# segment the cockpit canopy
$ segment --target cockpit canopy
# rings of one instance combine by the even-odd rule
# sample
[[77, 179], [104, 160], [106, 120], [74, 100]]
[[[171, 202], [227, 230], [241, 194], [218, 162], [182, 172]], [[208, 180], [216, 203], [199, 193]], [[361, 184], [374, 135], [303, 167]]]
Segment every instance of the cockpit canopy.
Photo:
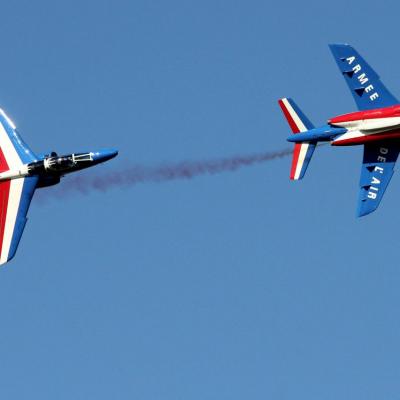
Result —
[[56, 152], [52, 152], [49, 157], [44, 158], [44, 165], [45, 169], [53, 171], [62, 171], [70, 169], [77, 166], [77, 164], [84, 162], [89, 162], [93, 161], [93, 153], [84, 153], [72, 154], [64, 156], [58, 156]]
[[80, 153], [78, 154], [72, 154], [72, 158], [74, 162], [91, 161], [93, 161], [93, 153]]
[[44, 165], [45, 169], [55, 171], [60, 171], [64, 170], [69, 169], [74, 166], [74, 162], [72, 158], [72, 156], [64, 156], [62, 157], [49, 157], [44, 159]]

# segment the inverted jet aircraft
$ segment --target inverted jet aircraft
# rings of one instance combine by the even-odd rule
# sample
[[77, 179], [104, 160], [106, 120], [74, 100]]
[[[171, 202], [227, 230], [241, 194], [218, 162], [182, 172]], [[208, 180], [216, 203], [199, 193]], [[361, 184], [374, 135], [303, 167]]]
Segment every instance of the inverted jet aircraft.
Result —
[[0, 109], [0, 265], [9, 261], [14, 257], [27, 220], [27, 214], [35, 189], [51, 186], [59, 183], [61, 178], [66, 174], [96, 165], [112, 158], [118, 154], [117, 150], [110, 149], [93, 152], [77, 153], [59, 156], [55, 152], [41, 156], [34, 154], [19, 135], [14, 124], [4, 111]]
[[328, 120], [327, 124], [316, 128], [302, 112], [292, 99], [286, 98], [279, 100], [280, 106], [294, 134], [286, 140], [295, 144], [290, 175], [290, 179], [298, 180], [303, 178], [318, 142], [329, 142], [335, 146], [364, 145], [361, 173], [357, 215], [361, 217], [375, 211], [380, 203], [394, 171], [394, 167], [400, 151], [400, 103], [388, 90], [381, 81], [378, 75], [353, 47], [347, 44], [334, 44], [329, 46], [339, 68], [353, 96], [359, 111], [334, 117]]

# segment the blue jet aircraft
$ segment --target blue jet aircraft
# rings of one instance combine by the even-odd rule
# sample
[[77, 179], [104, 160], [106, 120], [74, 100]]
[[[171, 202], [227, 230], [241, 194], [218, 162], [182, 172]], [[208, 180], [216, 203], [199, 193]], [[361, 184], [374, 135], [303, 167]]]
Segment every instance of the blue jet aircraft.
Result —
[[15, 254], [27, 221], [27, 214], [35, 189], [51, 186], [59, 183], [61, 178], [66, 174], [96, 165], [112, 158], [118, 154], [117, 150], [110, 149], [93, 152], [77, 153], [59, 156], [55, 152], [42, 156], [35, 155], [19, 135], [14, 124], [4, 111], [0, 109], [0, 242], [0, 265], [4, 264], [12, 259]]
[[318, 142], [330, 142], [333, 146], [363, 145], [364, 149], [361, 173], [357, 215], [361, 217], [375, 211], [380, 203], [394, 171], [394, 167], [400, 151], [400, 103], [388, 90], [381, 81], [378, 75], [353, 47], [347, 44], [332, 44], [330, 48], [337, 64], [351, 92], [359, 111], [339, 116], [329, 119], [325, 125], [316, 128], [302, 112], [292, 99], [284, 98], [278, 101], [282, 110], [294, 134], [286, 140], [295, 144], [293, 155], [290, 179], [298, 180], [303, 178]]

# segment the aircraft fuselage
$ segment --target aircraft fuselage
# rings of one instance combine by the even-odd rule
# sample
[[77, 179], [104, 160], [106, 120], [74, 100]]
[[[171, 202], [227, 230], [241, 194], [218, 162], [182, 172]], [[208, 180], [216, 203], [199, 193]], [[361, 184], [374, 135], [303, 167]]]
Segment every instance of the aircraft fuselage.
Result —
[[372, 142], [385, 140], [400, 139], [400, 105], [397, 105], [388, 107], [356, 112], [345, 114], [331, 118], [327, 121], [327, 125], [294, 135], [287, 139], [292, 142], [315, 141], [330, 141], [332, 145], [337, 146], [359, 145]]
[[118, 153], [118, 151], [109, 149], [111, 150], [103, 150], [95, 152], [80, 153], [76, 153], [60, 156], [55, 153], [52, 153], [39, 160], [23, 165], [16, 170], [9, 170], [0, 173], [0, 181], [4, 181], [32, 176], [39, 176], [38, 188], [42, 187], [51, 186], [60, 182], [60, 178], [65, 175], [76, 171], [91, 167], [115, 157]]

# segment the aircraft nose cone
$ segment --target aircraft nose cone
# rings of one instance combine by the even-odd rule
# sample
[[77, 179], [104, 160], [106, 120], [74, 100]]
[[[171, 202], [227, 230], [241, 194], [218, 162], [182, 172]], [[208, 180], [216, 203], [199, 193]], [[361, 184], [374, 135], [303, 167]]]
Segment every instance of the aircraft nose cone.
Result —
[[103, 162], [111, 159], [117, 156], [118, 154], [118, 150], [114, 149], [103, 149], [96, 152], [92, 153], [93, 161], [99, 162]]

